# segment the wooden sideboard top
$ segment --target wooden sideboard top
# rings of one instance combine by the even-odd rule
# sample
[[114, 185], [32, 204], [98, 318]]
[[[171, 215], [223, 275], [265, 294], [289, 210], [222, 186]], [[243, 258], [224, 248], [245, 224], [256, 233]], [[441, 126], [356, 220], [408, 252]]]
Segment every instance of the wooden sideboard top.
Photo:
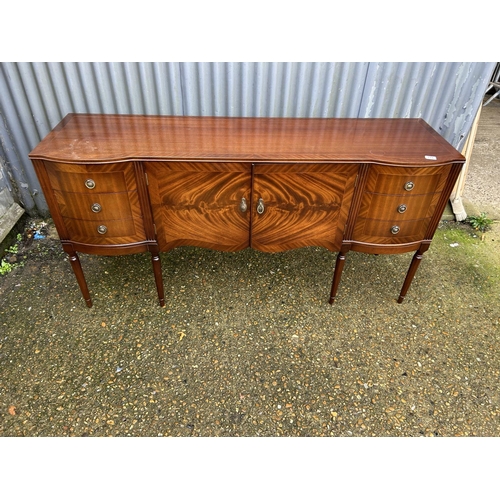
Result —
[[131, 160], [240, 161], [282, 162], [324, 162], [335, 161], [406, 165], [438, 165], [454, 162], [464, 163], [465, 158], [422, 119], [277, 118], [204, 117], [84, 114], [69, 114], [30, 153], [30, 158], [76, 163], [98, 163]]

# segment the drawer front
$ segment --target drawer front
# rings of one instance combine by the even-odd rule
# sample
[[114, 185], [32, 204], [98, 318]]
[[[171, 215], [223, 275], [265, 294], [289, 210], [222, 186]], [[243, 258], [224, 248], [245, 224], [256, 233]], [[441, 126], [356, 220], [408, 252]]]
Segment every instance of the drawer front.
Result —
[[381, 194], [396, 195], [420, 195], [432, 193], [438, 193], [442, 191], [446, 183], [447, 178], [452, 165], [447, 165], [436, 167], [395, 167], [379, 166], [370, 166], [370, 170], [365, 188], [365, 192]]
[[57, 207], [55, 207], [60, 216], [60, 221], [63, 225], [65, 238], [77, 243], [88, 245], [125, 245], [146, 241], [144, 222], [138, 193], [133, 162], [93, 165], [77, 165], [45, 161], [44, 163]]
[[421, 240], [425, 237], [427, 229], [439, 202], [452, 165], [447, 165], [435, 167], [392, 167], [372, 165], [368, 174], [360, 207], [352, 234], [352, 239], [359, 242], [385, 245], [409, 243]]
[[439, 200], [440, 194], [431, 193], [420, 195], [406, 195], [400, 196], [366, 193], [363, 198], [358, 216], [362, 218], [367, 218], [397, 221], [404, 221], [431, 217]]
[[75, 219], [92, 220], [98, 221], [103, 220], [129, 219], [135, 217], [141, 217], [141, 212], [137, 191], [116, 193], [96, 194], [80, 194], [55, 191], [54, 192], [62, 216]]
[[145, 234], [141, 220], [133, 219], [109, 220], [104, 219], [99, 221], [82, 220], [67, 218], [63, 218], [64, 223], [70, 234], [73, 241], [86, 244], [99, 245], [126, 244], [145, 240]]
[[136, 190], [136, 186], [134, 170], [132, 162], [98, 165], [76, 165], [60, 163], [56, 163], [45, 161], [46, 169], [53, 189], [60, 192], [89, 194], [104, 193], [115, 193]]
[[383, 220], [359, 218], [355, 225], [353, 233], [353, 240], [376, 244], [395, 244], [408, 243], [423, 239], [430, 221], [430, 218], [416, 220], [400, 221], [395, 219], [391, 220]]

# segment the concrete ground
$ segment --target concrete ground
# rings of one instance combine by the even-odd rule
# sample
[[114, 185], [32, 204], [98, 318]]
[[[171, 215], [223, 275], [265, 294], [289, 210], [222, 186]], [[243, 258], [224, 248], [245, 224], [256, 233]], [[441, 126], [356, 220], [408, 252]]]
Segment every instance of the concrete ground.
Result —
[[[402, 305], [395, 302], [412, 255], [378, 256], [349, 253], [336, 303], [331, 307], [327, 301], [336, 254], [321, 248], [306, 248], [273, 255], [251, 250], [227, 253], [188, 247], [161, 254], [166, 291], [166, 308], [159, 308], [148, 255], [116, 257], [80, 256], [95, 306], [86, 308], [70, 267], [49, 224], [49, 237], [21, 245], [17, 258], [23, 265], [0, 278], [0, 436], [500, 436], [500, 303], [500, 232], [497, 224], [482, 238], [466, 224], [443, 222]], [[483, 110], [465, 193], [474, 208], [492, 213], [500, 208], [498, 180], [500, 106], [495, 101]]]
[[482, 108], [477, 133], [473, 149], [463, 197], [464, 205], [468, 214], [472, 215], [476, 212], [487, 212], [491, 218], [500, 220], [500, 111], [500, 100], [496, 99]]

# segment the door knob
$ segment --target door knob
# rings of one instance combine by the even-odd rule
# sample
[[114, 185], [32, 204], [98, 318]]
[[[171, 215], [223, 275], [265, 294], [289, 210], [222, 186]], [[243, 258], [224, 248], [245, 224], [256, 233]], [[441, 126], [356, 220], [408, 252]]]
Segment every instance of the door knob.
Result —
[[261, 215], [264, 213], [265, 209], [264, 202], [262, 198], [259, 198], [257, 206], [257, 210], [256, 208], [258, 214]]

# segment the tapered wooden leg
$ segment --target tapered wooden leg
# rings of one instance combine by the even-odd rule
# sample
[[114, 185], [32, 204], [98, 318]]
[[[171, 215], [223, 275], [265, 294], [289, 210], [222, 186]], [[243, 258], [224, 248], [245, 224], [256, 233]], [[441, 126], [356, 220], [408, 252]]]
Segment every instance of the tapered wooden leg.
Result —
[[81, 265], [80, 261], [76, 252], [69, 253], [69, 260], [70, 262], [83, 296], [86, 302], [86, 304], [89, 308], [92, 307], [92, 302], [84, 275]]
[[402, 288], [397, 302], [400, 303], [403, 301], [414, 277], [418, 267], [419, 266], [423, 256], [420, 250], [415, 253], [413, 257], [408, 271]]
[[346, 252], [339, 252], [336, 261], [331, 291], [329, 303], [333, 304], [336, 296], [342, 273], [345, 262], [346, 256]]
[[152, 252], [152, 262], [154, 274], [157, 290], [159, 301], [160, 306], [163, 307], [165, 306], [164, 297], [163, 279], [162, 278], [161, 263], [159, 255], [157, 252]]

